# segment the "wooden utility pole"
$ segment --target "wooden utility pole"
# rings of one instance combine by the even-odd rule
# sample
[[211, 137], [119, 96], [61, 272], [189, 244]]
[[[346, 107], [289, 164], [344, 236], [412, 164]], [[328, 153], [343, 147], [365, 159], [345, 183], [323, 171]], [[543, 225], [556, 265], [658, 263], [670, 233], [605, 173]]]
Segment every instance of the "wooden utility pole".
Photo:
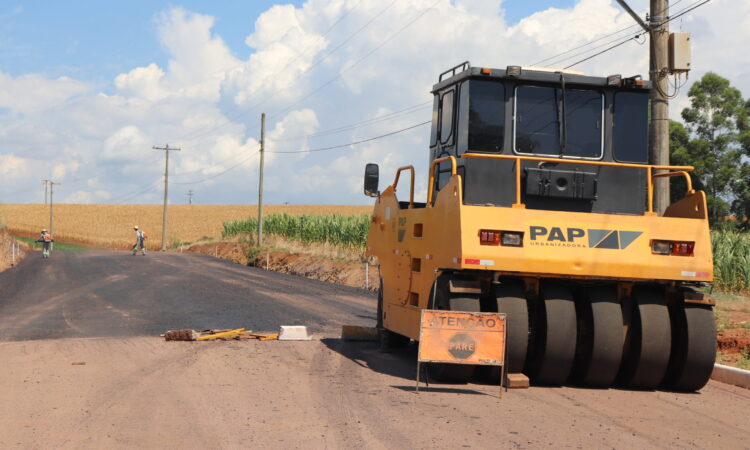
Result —
[[[669, 0], [650, 0], [649, 24], [647, 24], [628, 6], [625, 0], [616, 0], [623, 8], [650, 36], [649, 78], [652, 83], [650, 112], [649, 143], [649, 163], [655, 165], [669, 165], [669, 138], [668, 85], [667, 78], [669, 74], [668, 47], [669, 40], [668, 17]], [[657, 178], [654, 182], [654, 210], [661, 216], [669, 204], [669, 178]]]
[[44, 204], [48, 204], [48, 184], [50, 180], [44, 179], [46, 180], [42, 180], [44, 187]]
[[264, 160], [264, 145], [265, 123], [265, 113], [262, 113], [261, 118], [261, 128], [260, 151], [259, 178], [259, 190], [258, 213], [258, 245], [261, 245], [263, 236], [262, 231], [263, 226], [262, 211], [263, 180]]
[[[54, 222], [53, 201], [53, 195], [54, 185], [59, 185], [62, 183], [57, 183], [50, 180], [46, 180], [49, 186], [49, 205], [50, 209], [49, 228], [49, 233], [54, 237]], [[53, 243], [50, 244], [50, 249], [54, 248], [53, 247]]]
[[[650, 60], [649, 77], [653, 85], [650, 96], [651, 100], [651, 118], [649, 139], [650, 155], [650, 163], [656, 165], [669, 165], [669, 113], [667, 93], [668, 89], [667, 78], [669, 74], [668, 49], [669, 31], [667, 22], [669, 14], [668, 8], [669, 4], [668, 0], [650, 0], [649, 26], [650, 30]], [[663, 214], [670, 201], [669, 178], [656, 178], [654, 189], [654, 209], [659, 215]]]
[[162, 238], [162, 243], [161, 250], [165, 251], [167, 247], [167, 219], [168, 211], [167, 207], [168, 203], [168, 178], [169, 156], [169, 151], [180, 151], [180, 148], [170, 148], [167, 143], [165, 147], [160, 147], [152, 146], [153, 149], [165, 151], [166, 158], [165, 159], [165, 175], [164, 190], [163, 213]]

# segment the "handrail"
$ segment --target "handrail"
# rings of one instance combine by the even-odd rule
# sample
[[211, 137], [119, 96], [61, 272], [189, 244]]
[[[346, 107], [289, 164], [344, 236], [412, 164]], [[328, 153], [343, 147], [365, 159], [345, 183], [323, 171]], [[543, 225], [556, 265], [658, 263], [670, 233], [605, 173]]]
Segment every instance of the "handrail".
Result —
[[686, 171], [677, 171], [673, 172], [666, 172], [652, 175], [652, 179], [654, 178], [669, 177], [681, 175], [685, 178], [687, 186], [687, 193], [689, 194], [694, 192], [692, 185], [692, 181], [689, 175]]
[[395, 179], [393, 183], [393, 188], [395, 193], [397, 187], [401, 172], [404, 170], [410, 170], [411, 174], [410, 190], [409, 203], [409, 208], [413, 208], [414, 192], [415, 174], [415, 170], [413, 166], [409, 165], [410, 166], [405, 166], [398, 168], [396, 174]]
[[452, 156], [447, 156], [433, 160], [430, 166], [428, 188], [427, 205], [428, 207], [432, 205], [432, 198], [434, 191], [434, 171], [436, 164], [447, 161], [451, 160], [451, 176], [455, 176], [457, 172], [457, 167], [456, 158]]
[[[522, 208], [526, 206], [521, 201], [521, 161], [532, 161], [556, 163], [614, 167], [635, 168], [647, 171], [648, 207], [648, 214], [653, 214], [653, 178], [668, 177], [680, 175], [685, 176], [688, 186], [688, 193], [693, 192], [691, 180], [687, 172], [694, 170], [692, 166], [645, 165], [639, 164], [571, 159], [562, 159], [546, 157], [468, 153], [464, 153], [461, 158], [470, 158], [502, 159], [515, 161], [515, 185], [516, 191], [514, 207]], [[433, 184], [433, 178], [434, 164], [447, 158], [443, 158], [440, 160], [435, 160], [431, 166], [430, 175], [430, 187], [428, 193], [428, 203], [431, 199]], [[653, 174], [653, 170], [671, 170], [676, 172], [669, 172]], [[455, 159], [452, 174], [455, 175]]]

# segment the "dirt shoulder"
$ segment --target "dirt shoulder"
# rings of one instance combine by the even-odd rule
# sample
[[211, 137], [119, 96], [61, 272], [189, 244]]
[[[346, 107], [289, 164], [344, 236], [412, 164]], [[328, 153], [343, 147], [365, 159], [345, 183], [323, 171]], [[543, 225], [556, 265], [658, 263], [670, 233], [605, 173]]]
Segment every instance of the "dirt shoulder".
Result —
[[2, 228], [0, 231], [0, 272], [19, 264], [29, 250], [27, 245], [24, 243], [11, 238], [6, 229]]
[[248, 258], [250, 247], [247, 243], [239, 242], [213, 242], [211, 243], [195, 244], [184, 249], [184, 252], [204, 254], [231, 261], [239, 264], [252, 266], [283, 273], [374, 291], [378, 289], [378, 273], [379, 267], [375, 264], [367, 265], [363, 262], [357, 260], [350, 254], [336, 256], [329, 251], [316, 248], [308, 249], [309, 253], [304, 253], [299, 250], [293, 251], [271, 248], [253, 252], [255, 254]]

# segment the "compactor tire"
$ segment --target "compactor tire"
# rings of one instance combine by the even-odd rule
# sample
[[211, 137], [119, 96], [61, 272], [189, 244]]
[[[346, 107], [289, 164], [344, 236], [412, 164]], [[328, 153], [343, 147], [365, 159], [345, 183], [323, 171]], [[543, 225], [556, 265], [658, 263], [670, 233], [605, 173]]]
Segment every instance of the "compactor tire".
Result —
[[[468, 382], [472, 377], [476, 369], [476, 365], [437, 363], [433, 363], [429, 365], [429, 372], [430, 376], [441, 382], [464, 383]], [[480, 302], [479, 298], [471, 297], [449, 297], [448, 302], [449, 310], [454, 311], [459, 311], [480, 312]]]
[[665, 300], [665, 294], [662, 289], [646, 287], [636, 287], [633, 291], [633, 306], [632, 323], [628, 330], [629, 336], [625, 337], [629, 345], [625, 350], [627, 354], [622, 366], [622, 380], [627, 388], [655, 390], [662, 382], [665, 376], [670, 357], [672, 336], [670, 319]]
[[664, 384], [664, 388], [680, 391], [696, 391], [702, 388], [709, 380], [715, 363], [717, 341], [714, 315], [711, 306], [696, 304], [687, 303], [676, 306], [672, 316], [673, 336], [674, 341], [668, 374]]
[[507, 372], [512, 373], [519, 373], [523, 372], [527, 354], [529, 338], [529, 324], [528, 307], [523, 284], [519, 283], [505, 282], [494, 287], [494, 293], [497, 303], [498, 312], [506, 314], [506, 354]]
[[377, 313], [376, 326], [378, 331], [379, 345], [380, 350], [385, 353], [389, 353], [394, 349], [406, 347], [410, 342], [410, 338], [391, 331], [384, 328], [383, 323], [384, 300], [383, 299], [383, 283], [381, 278], [377, 302]]
[[589, 290], [588, 301], [582, 302], [581, 307], [585, 310], [581, 313], [583, 332], [578, 337], [579, 341], [580, 373], [580, 377], [577, 381], [582, 385], [593, 387], [606, 387], [613, 384], [618, 374], [622, 359], [623, 341], [623, 315], [615, 287], [596, 287]]
[[541, 288], [542, 300], [538, 301], [533, 328], [533, 339], [534, 351], [531, 363], [531, 377], [534, 383], [544, 385], [561, 385], [566, 382], [570, 374], [576, 351], [577, 323], [575, 305], [571, 292], [568, 288], [558, 284], [543, 284]]

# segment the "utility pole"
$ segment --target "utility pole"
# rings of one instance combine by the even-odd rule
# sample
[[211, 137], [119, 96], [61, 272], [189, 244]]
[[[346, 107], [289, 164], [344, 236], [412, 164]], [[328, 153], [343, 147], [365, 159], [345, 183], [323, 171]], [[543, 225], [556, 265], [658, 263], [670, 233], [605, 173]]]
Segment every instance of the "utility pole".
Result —
[[264, 149], [265, 119], [265, 113], [262, 113], [261, 118], [261, 135], [260, 144], [259, 187], [258, 216], [258, 245], [262, 245], [262, 230], [263, 226], [262, 211], [263, 180], [264, 160]]
[[189, 190], [188, 193], [189, 201], [189, 205], [192, 205], [193, 190]]
[[161, 250], [165, 251], [167, 247], [167, 218], [168, 212], [167, 208], [168, 202], [168, 178], [169, 156], [169, 151], [180, 151], [180, 148], [170, 148], [168, 144], [164, 147], [160, 147], [152, 146], [153, 149], [165, 151], [165, 168], [163, 214], [162, 237], [162, 243]]
[[[50, 180], [46, 180], [49, 186], [49, 205], [50, 209], [49, 228], [49, 233], [54, 237], [54, 222], [53, 201], [53, 197], [54, 185], [59, 185], [62, 183], [57, 183]], [[50, 243], [50, 249], [53, 249], [53, 243]]]
[[[668, 90], [667, 78], [669, 74], [668, 47], [669, 37], [669, 31], [667, 22], [669, 14], [668, 8], [669, 4], [668, 0], [650, 0], [650, 13], [649, 17], [650, 33], [650, 60], [649, 77], [655, 88], [651, 90], [651, 122], [649, 138], [650, 156], [650, 163], [656, 165], [669, 165], [669, 110], [667, 94]], [[659, 215], [663, 215], [670, 199], [668, 178], [656, 178], [654, 189], [654, 209]]]
[[[667, 78], [670, 72], [668, 57], [669, 31], [667, 22], [669, 14], [668, 10], [669, 0], [650, 0], [650, 11], [647, 24], [628, 6], [625, 0], [616, 0], [622, 7], [650, 36], [649, 78], [653, 85], [650, 96], [649, 159], [649, 163], [653, 165], [669, 165], [669, 123], [668, 100], [667, 96], [668, 88]], [[663, 215], [670, 199], [668, 178], [656, 178], [654, 182], [654, 209], [659, 215]]]
[[46, 179], [44, 180], [42, 180], [44, 187], [44, 204], [48, 204], [48, 183], [51, 181]]

